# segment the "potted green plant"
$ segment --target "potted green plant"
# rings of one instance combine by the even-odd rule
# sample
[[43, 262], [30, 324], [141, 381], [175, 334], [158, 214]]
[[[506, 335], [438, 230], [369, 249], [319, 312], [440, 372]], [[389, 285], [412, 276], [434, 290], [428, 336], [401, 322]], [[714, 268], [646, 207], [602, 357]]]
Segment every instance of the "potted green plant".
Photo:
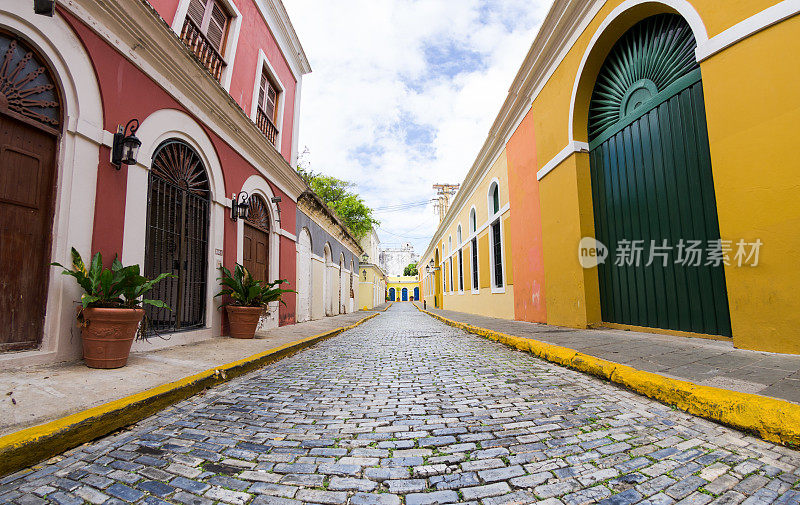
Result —
[[140, 323], [145, 313], [141, 305], [146, 304], [170, 309], [163, 301], [142, 298], [152, 287], [166, 277], [175, 277], [171, 274], [163, 273], [151, 280], [140, 275], [139, 265], [124, 267], [116, 256], [110, 269], [103, 268], [102, 255], [98, 252], [93, 256], [88, 271], [77, 249], [71, 248], [72, 268], [70, 269], [58, 263], [51, 264], [64, 269], [62, 274], [73, 276], [84, 291], [77, 316], [81, 330], [84, 362], [90, 368], [118, 368], [124, 366], [127, 362], [132, 343], [138, 332], [143, 334], [144, 328]]
[[270, 302], [277, 301], [286, 305], [281, 298], [283, 293], [296, 292], [293, 290], [283, 289], [275, 287], [288, 281], [284, 279], [269, 282], [257, 281], [244, 266], [237, 263], [232, 274], [228, 268], [220, 267], [221, 276], [219, 280], [223, 288], [216, 296], [228, 296], [230, 300], [222, 305], [227, 311], [230, 329], [230, 336], [234, 338], [249, 339], [254, 337], [262, 311]]

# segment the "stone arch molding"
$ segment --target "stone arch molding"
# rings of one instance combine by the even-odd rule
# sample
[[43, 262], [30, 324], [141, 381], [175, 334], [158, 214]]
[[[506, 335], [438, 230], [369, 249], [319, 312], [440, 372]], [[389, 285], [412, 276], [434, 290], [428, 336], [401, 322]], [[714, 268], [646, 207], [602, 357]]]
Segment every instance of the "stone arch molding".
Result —
[[212, 142], [198, 122], [186, 113], [176, 109], [160, 109], [149, 115], [141, 124], [137, 132], [137, 136], [142, 142], [139, 153], [137, 165], [149, 171], [150, 166], [155, 150], [163, 141], [173, 138], [181, 139], [193, 148], [200, 156], [208, 173], [211, 190], [211, 200], [225, 206], [225, 185], [221, 165]]
[[[636, 7], [649, 5], [662, 8], [664, 13], [671, 10], [683, 17], [692, 30], [697, 44], [696, 54], [699, 55], [702, 47], [707, 44], [709, 39], [707, 30], [703, 21], [699, 14], [687, 0], [625, 0], [608, 14], [593, 35], [582, 57], [575, 79], [571, 96], [568, 126], [568, 149], [575, 151], [588, 150], [588, 145], [582, 135], [580, 140], [575, 139], [575, 114], [577, 103], [580, 99], [578, 95], [582, 87], [589, 86], [593, 87], [593, 82], [588, 84], [587, 79], [594, 76], [586, 75], [586, 66], [590, 59], [604, 59], [606, 54], [600, 55], [601, 46], [598, 42], [608, 29], [624, 15]], [[589, 101], [580, 105], [588, 109]]]
[[[60, 94], [63, 120], [57, 153], [52, 242], [50, 256], [51, 260], [69, 264], [69, 249], [74, 246], [85, 258], [91, 254], [97, 168], [101, 144], [108, 143], [110, 135], [103, 130], [103, 102], [93, 65], [81, 42], [61, 15], [57, 14], [50, 18], [34, 14], [30, 2], [6, 2], [0, 10], [0, 27], [24, 40], [49, 67]], [[69, 337], [75, 322], [73, 304], [80, 296], [78, 286], [52, 269], [49, 276], [42, 343], [38, 350], [3, 355], [3, 363], [37, 364], [80, 356], [80, 344]]]
[[[210, 270], [207, 278], [213, 280], [216, 276], [215, 249], [223, 249], [224, 231], [225, 188], [221, 164], [211, 141], [199, 123], [186, 113], [175, 109], [161, 109], [152, 113], [141, 122], [136, 134], [142, 143], [138, 156], [137, 165], [129, 165], [127, 175], [125, 217], [122, 261], [126, 264], [144, 264], [147, 228], [147, 196], [150, 167], [155, 150], [163, 141], [174, 138], [182, 140], [195, 150], [201, 159], [207, 172], [211, 191], [211, 199], [208, 261]], [[213, 309], [209, 308], [206, 313], [211, 315]], [[209, 287], [213, 286], [214, 282], [208, 282]]]

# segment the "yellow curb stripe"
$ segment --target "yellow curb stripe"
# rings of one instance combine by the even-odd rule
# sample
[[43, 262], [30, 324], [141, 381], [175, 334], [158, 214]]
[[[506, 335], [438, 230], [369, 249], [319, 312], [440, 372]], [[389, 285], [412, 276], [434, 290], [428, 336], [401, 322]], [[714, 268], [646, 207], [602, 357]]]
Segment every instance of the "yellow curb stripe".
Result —
[[739, 429], [758, 434], [762, 439], [792, 447], [800, 446], [800, 405], [786, 401], [762, 396], [695, 384], [691, 382], [670, 378], [578, 352], [568, 348], [531, 339], [513, 336], [449, 319], [414, 305], [418, 310], [449, 325], [531, 353], [543, 359], [620, 384], [631, 390], [698, 416]]
[[22, 469], [72, 448], [139, 421], [173, 404], [190, 397], [203, 390], [220, 384], [295, 353], [316, 343], [356, 327], [380, 314], [374, 313], [350, 325], [288, 343], [248, 357], [116, 400], [40, 425], [28, 428], [0, 437], [0, 476]]

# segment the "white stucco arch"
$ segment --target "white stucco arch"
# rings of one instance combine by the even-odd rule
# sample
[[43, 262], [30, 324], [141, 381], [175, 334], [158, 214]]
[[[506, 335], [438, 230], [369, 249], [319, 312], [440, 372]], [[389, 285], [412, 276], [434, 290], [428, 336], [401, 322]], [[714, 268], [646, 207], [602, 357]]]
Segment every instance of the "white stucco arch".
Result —
[[[221, 323], [220, 311], [216, 310], [219, 300], [212, 298], [219, 288], [217, 284], [218, 268], [222, 265], [224, 244], [224, 221], [227, 215], [226, 208], [225, 188], [221, 163], [211, 140], [197, 121], [186, 113], [175, 109], [161, 109], [152, 113], [141, 122], [136, 134], [142, 143], [137, 159], [137, 164], [128, 166], [127, 178], [124, 233], [122, 256], [123, 263], [144, 265], [147, 230], [147, 203], [150, 167], [156, 150], [165, 140], [179, 139], [191, 147], [200, 157], [208, 176], [210, 191], [209, 228], [206, 300], [206, 323], [203, 329], [176, 333], [170, 341], [170, 345], [201, 340], [220, 333]], [[135, 343], [133, 349], [143, 344]]]
[[333, 315], [333, 277], [332, 273], [334, 268], [332, 260], [332, 253], [330, 244], [326, 242], [324, 246], [324, 264], [323, 287], [323, 303], [326, 317], [327, 316]]
[[[280, 236], [280, 224], [277, 218], [277, 213], [271, 200], [274, 196], [272, 189], [268, 182], [260, 175], [251, 175], [243, 184], [239, 192], [245, 192], [249, 195], [257, 195], [261, 197], [266, 205], [269, 216], [270, 233], [269, 234], [269, 251], [268, 280], [273, 281], [279, 278]], [[244, 220], [241, 219], [236, 221], [237, 227], [237, 262], [242, 264], [243, 258], [243, 248]], [[231, 191], [230, 199], [235, 194]]]
[[344, 254], [343, 252], [340, 253], [338, 270], [339, 278], [339, 298], [338, 302], [337, 313], [341, 314], [346, 312], [345, 308], [347, 304], [346, 300], [349, 298], [349, 293], [346, 292], [347, 288], [346, 275], [346, 266]]
[[574, 135], [574, 114], [580, 82], [588, 60], [592, 54], [599, 39], [612, 23], [627, 11], [637, 6], [645, 4], [661, 4], [675, 11], [684, 18], [692, 30], [697, 43], [696, 54], [699, 62], [702, 47], [706, 45], [709, 39], [707, 30], [703, 21], [696, 9], [686, 0], [625, 0], [609, 13], [593, 35], [583, 55], [575, 77], [570, 103], [568, 127], [568, 148], [573, 145], [575, 150], [588, 149], [588, 145], [581, 141], [576, 143]]
[[296, 248], [297, 252], [296, 262], [297, 280], [297, 307], [296, 316], [298, 322], [306, 321], [312, 319], [312, 302], [313, 298], [312, 293], [313, 280], [312, 249], [312, 241], [310, 233], [308, 229], [304, 227], [299, 234]]
[[[111, 134], [103, 130], [103, 103], [92, 63], [81, 42], [61, 15], [57, 14], [50, 18], [34, 14], [30, 2], [6, 2], [0, 12], [0, 28], [17, 36], [36, 51], [49, 67], [60, 91], [63, 123], [56, 163], [56, 186], [54, 194], [54, 215], [50, 260], [70, 264], [69, 251], [73, 246], [86, 258], [91, 254], [98, 160], [101, 144], [110, 145]], [[49, 277], [42, 342], [38, 350], [0, 354], [0, 363], [36, 364], [78, 358], [81, 352], [79, 340], [71, 337], [75, 323], [74, 302], [80, 298], [80, 290], [73, 280], [58, 274], [58, 269], [51, 268]]]

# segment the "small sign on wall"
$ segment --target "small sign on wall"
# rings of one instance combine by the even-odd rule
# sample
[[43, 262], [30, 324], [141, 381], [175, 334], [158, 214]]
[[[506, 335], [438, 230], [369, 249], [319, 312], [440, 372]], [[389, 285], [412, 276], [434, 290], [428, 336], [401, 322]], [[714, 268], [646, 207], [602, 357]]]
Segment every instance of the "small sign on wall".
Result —
[[223, 249], [216, 248], [215, 251], [215, 255], [220, 256], [224, 255], [223, 254]]

